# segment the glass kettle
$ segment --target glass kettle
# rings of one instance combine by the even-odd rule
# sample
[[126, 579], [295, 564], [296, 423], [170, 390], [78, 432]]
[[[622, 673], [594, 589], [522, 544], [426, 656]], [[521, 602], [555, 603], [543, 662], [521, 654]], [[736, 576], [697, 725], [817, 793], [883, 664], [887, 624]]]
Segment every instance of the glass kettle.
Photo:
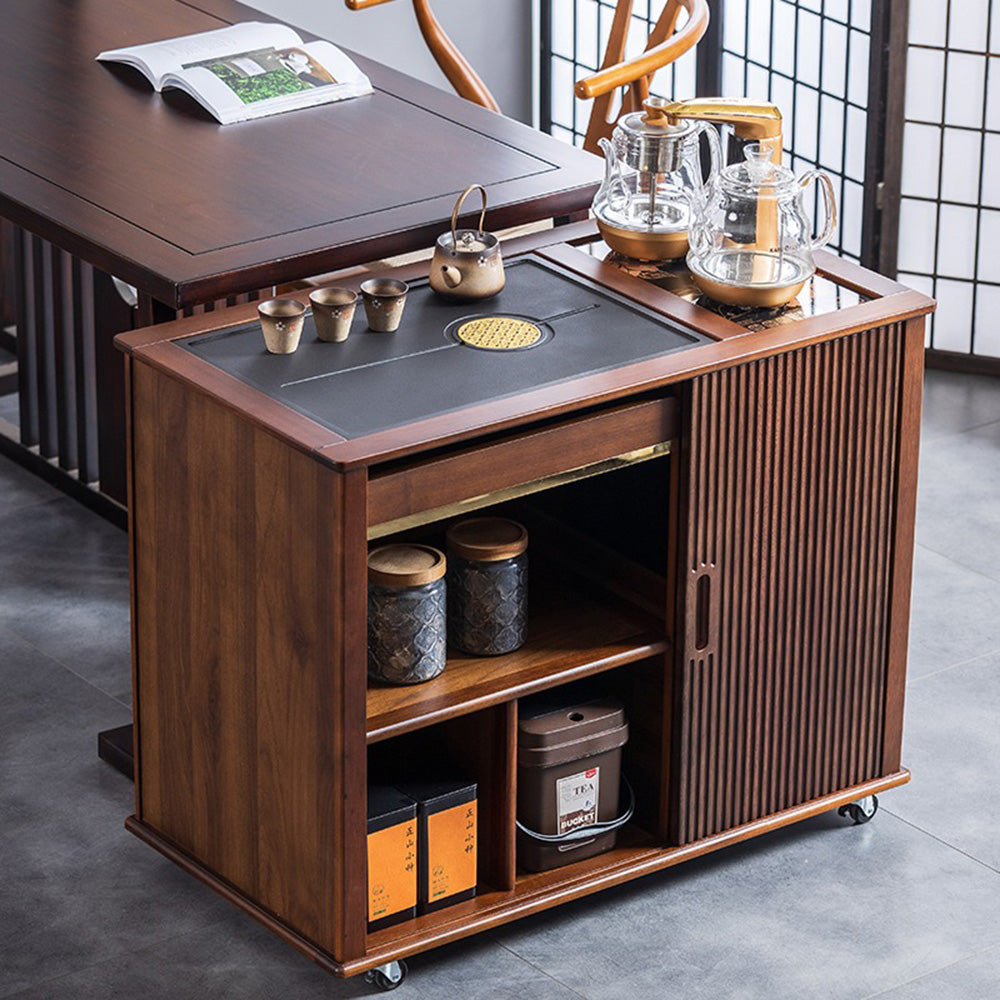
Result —
[[651, 96], [643, 104], [643, 111], [630, 113], [620, 119], [609, 140], [603, 137], [599, 142], [606, 161], [604, 180], [594, 199], [593, 211], [603, 238], [612, 249], [632, 259], [658, 261], [681, 257], [688, 251], [688, 231], [704, 193], [700, 135], [707, 134], [711, 174], [721, 167], [722, 155], [718, 132], [707, 123], [688, 120], [672, 121], [665, 112], [668, 102]]
[[[774, 161], [780, 157], [780, 138], [765, 138], [744, 147], [745, 162], [728, 165], [718, 174], [700, 205], [698, 217], [692, 227], [687, 262], [694, 281], [705, 294], [720, 302], [736, 305], [764, 307], [783, 305], [795, 297], [815, 271], [814, 251], [828, 243], [836, 226], [836, 207], [832, 180], [824, 171], [812, 170], [798, 178], [788, 169]], [[822, 193], [824, 220], [820, 234], [814, 237], [803, 197], [815, 182]]]

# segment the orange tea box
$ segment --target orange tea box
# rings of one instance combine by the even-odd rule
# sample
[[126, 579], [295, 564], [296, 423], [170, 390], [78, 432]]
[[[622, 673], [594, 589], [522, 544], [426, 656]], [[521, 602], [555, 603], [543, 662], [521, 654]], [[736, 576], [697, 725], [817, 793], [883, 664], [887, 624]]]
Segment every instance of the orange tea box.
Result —
[[367, 854], [368, 886], [368, 927], [370, 931], [416, 916], [418, 875], [418, 837], [417, 806], [413, 799], [390, 786], [370, 786], [368, 791]]

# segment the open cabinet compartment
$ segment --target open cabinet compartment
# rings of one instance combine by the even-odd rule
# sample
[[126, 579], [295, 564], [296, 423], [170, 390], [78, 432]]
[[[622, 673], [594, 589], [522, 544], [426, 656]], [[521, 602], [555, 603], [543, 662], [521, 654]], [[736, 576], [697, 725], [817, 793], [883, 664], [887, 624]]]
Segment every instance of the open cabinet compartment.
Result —
[[[622, 771], [633, 785], [636, 802], [635, 816], [620, 832], [613, 850], [543, 872], [525, 872], [517, 867], [516, 838], [518, 700], [512, 700], [375, 743], [368, 750], [369, 780], [392, 784], [423, 765], [478, 782], [478, 881], [476, 898], [368, 933], [368, 952], [405, 948], [408, 941], [420, 941], [470, 917], [518, 905], [557, 888], [583, 882], [598, 872], [652, 855], [663, 848], [667, 824], [670, 734], [669, 729], [670, 665], [667, 657], [658, 655], [601, 673], [585, 682], [587, 696], [609, 696], [622, 700], [631, 732], [623, 751]], [[554, 689], [570, 700], [579, 696], [580, 684]]]
[[[614, 465], [584, 479], [557, 480], [529, 495], [507, 500], [509, 492], [477, 498], [469, 513], [514, 518], [528, 527], [529, 597], [527, 640], [519, 650], [500, 656], [473, 656], [450, 648], [445, 672], [430, 681], [410, 686], [369, 685], [367, 696], [367, 740], [373, 743], [582, 677], [667, 652], [671, 645], [675, 509], [670, 442], [664, 442], [656, 452]], [[446, 506], [410, 518], [418, 524], [391, 534], [377, 533], [372, 545], [414, 540], [444, 549], [447, 526], [468, 514]]]
[[[670, 731], [669, 723], [670, 665], [667, 657], [656, 656], [553, 689], [544, 694], [545, 704], [568, 708], [595, 700], [621, 702], [629, 735], [622, 749], [619, 801], [625, 802], [624, 781], [630, 783], [634, 797], [634, 813], [628, 823], [618, 830], [615, 845], [611, 850], [577, 861], [568, 856], [566, 864], [540, 872], [528, 871], [519, 862], [517, 876], [519, 887], [553, 883], [553, 879], [571, 879], [580, 874], [604, 865], [611, 854], [623, 857], [632, 852], [663, 845], [668, 822]], [[588, 757], [581, 757], [579, 764], [581, 771], [588, 768]], [[528, 702], [520, 702], [519, 711], [525, 710]], [[516, 776], [522, 781], [525, 773], [522, 769]]]
[[[478, 498], [473, 516], [506, 516], [525, 524], [529, 532], [529, 603], [527, 641], [519, 650], [500, 656], [472, 656], [449, 648], [445, 672], [430, 681], [410, 686], [369, 685], [367, 697], [368, 780], [391, 783], [394, 775], [423, 761], [478, 782], [478, 885], [476, 898], [368, 933], [368, 954], [402, 950], [469, 918], [501, 910], [587, 879], [603, 868], [640, 858], [664, 846], [668, 822], [670, 692], [675, 514], [673, 441], [663, 446], [638, 460], [616, 462], [591, 475], [557, 479], [520, 497], [506, 492]], [[631, 732], [623, 751], [623, 768], [637, 796], [635, 815], [619, 833], [614, 850], [544, 872], [532, 873], [518, 869], [516, 851], [518, 700], [552, 690], [573, 699], [581, 683], [592, 694], [621, 700]], [[391, 533], [377, 531], [371, 546], [412, 540], [444, 549], [447, 526], [468, 514], [443, 507], [413, 518], [413, 525]]]

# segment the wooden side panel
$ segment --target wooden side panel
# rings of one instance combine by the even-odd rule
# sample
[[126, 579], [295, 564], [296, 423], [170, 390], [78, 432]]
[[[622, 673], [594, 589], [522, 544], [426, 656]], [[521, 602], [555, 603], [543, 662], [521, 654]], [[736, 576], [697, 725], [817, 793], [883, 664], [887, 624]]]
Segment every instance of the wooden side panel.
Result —
[[[133, 515], [137, 742], [141, 794], [139, 819], [320, 947], [341, 959], [362, 953], [364, 945], [364, 588], [347, 588], [347, 576], [365, 579], [364, 473], [343, 478], [207, 398], [137, 362], [132, 381]], [[358, 900], [356, 919], [349, 900]]]
[[[892, 569], [909, 567], [908, 536], [897, 534], [897, 521], [906, 514], [919, 428], [912, 418], [912, 384], [920, 375], [903, 366], [905, 325], [897, 324], [708, 375], [691, 383], [684, 492], [689, 515], [681, 580], [684, 627], [677, 681], [672, 837], [684, 844], [897, 770], [898, 748], [884, 747], [887, 677], [905, 671], [905, 645], [890, 645], [889, 627], [893, 585], [908, 592], [910, 576]], [[914, 446], [900, 448], [903, 430]]]
[[908, 642], [917, 496], [917, 480], [925, 351], [925, 319], [919, 318], [906, 322], [903, 360], [904, 374], [900, 414], [900, 431], [897, 442], [899, 473], [897, 480], [895, 501], [897, 514], [894, 530], [894, 557], [891, 568], [891, 598], [889, 616], [889, 656], [886, 683], [885, 723], [883, 737], [883, 768], [887, 770], [900, 768]]

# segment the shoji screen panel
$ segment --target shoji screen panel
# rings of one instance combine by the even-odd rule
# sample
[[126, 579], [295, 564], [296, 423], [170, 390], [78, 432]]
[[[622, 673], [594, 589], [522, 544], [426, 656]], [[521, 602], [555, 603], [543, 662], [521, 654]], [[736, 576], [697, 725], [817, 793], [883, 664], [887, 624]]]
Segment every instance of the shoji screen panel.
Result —
[[782, 109], [785, 119], [786, 162], [798, 172], [817, 166], [831, 174], [837, 191], [840, 216], [832, 247], [854, 261], [861, 260], [866, 160], [872, 8], [869, 0], [728, 0], [714, 7], [723, 9], [722, 91], [726, 94], [770, 99]]
[[940, 307], [929, 328], [928, 346], [940, 350], [1000, 359], [1000, 95], [1000, 0], [910, 0], [909, 32], [898, 261], [900, 280], [936, 296]]

